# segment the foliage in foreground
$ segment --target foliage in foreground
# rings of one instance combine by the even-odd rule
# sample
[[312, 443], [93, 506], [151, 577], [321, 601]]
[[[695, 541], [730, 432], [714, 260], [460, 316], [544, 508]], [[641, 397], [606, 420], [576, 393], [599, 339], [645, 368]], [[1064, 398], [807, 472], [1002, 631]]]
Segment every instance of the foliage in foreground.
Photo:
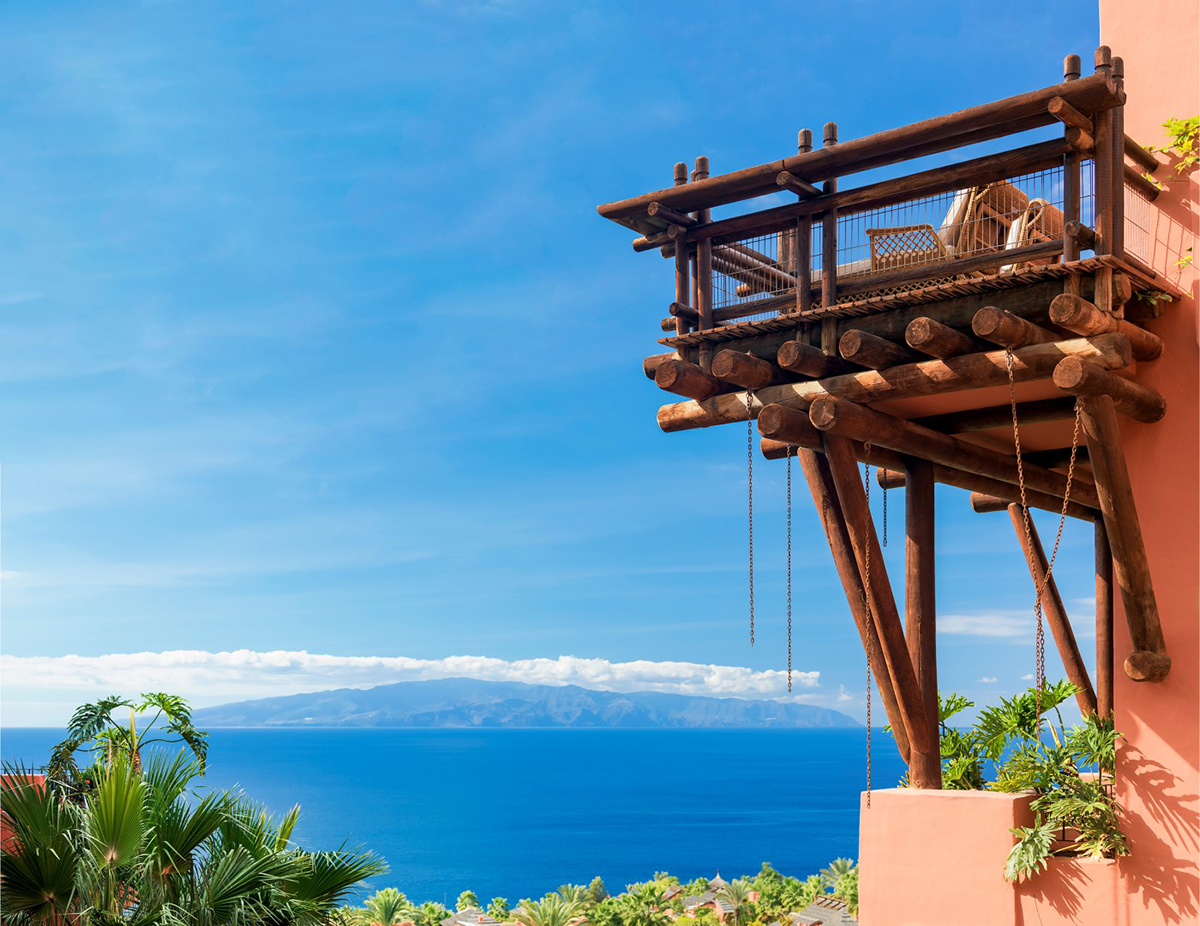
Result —
[[99, 771], [95, 789], [76, 800], [63, 800], [57, 789], [25, 782], [21, 768], [5, 768], [11, 778], [2, 792], [2, 814], [16, 839], [2, 851], [3, 881], [0, 892], [6, 926], [73, 923], [83, 926], [185, 926], [322, 924], [361, 880], [384, 873], [386, 866], [368, 851], [307, 852], [292, 845], [291, 835], [300, 814], [297, 807], [277, 821], [243, 796], [228, 792], [194, 793], [201, 767], [182, 753], [171, 759], [153, 753], [139, 772], [121, 752]]
[[[1117, 738], [1111, 718], [1085, 717], [1082, 723], [1068, 730], [1058, 708], [1078, 691], [1070, 682], [1062, 681], [1042, 688], [1039, 714], [1037, 689], [1032, 688], [981, 711], [974, 726], [956, 729], [948, 721], [975, 704], [957, 693], [939, 697], [939, 725], [944, 789], [1034, 792], [1035, 826], [1012, 829], [1017, 840], [1006, 861], [1005, 877], [1011, 881], [1029, 878], [1047, 867], [1052, 855], [1084, 855], [1094, 857], [1117, 857], [1129, 854], [1121, 823], [1121, 809], [1111, 793]], [[987, 769], [993, 769], [994, 781], [986, 781]]]

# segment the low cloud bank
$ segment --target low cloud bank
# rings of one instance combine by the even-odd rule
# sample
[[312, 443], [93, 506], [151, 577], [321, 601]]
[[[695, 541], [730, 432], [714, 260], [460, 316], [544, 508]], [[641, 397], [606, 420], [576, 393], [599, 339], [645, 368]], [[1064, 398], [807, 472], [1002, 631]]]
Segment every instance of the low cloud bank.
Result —
[[[294, 651], [223, 651], [180, 650], [92, 656], [0, 656], [4, 693], [4, 724], [61, 724], [73, 705], [109, 693], [131, 694], [149, 690], [166, 690], [184, 695], [200, 706], [240, 700], [340, 688], [366, 688], [392, 682], [457, 677], [583, 687], [617, 691], [653, 691], [717, 697], [788, 698], [785, 671], [684, 662], [621, 661], [568, 656], [515, 660], [466, 655], [424, 660], [401, 656], [343, 656]], [[817, 689], [820, 671], [797, 671], [792, 674], [793, 688]], [[792, 694], [792, 700], [810, 700], [813, 695]]]

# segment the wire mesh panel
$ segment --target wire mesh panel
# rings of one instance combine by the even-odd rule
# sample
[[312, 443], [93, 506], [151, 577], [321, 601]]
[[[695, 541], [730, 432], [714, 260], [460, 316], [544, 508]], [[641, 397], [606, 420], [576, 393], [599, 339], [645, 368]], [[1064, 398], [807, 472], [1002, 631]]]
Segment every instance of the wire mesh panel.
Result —
[[[1065, 221], [1063, 210], [1063, 167], [1059, 167], [839, 216], [837, 222], [837, 280], [840, 287], [853, 282], [852, 293], [838, 300], [861, 298], [872, 276], [925, 267], [1062, 239]], [[794, 311], [797, 259], [796, 226], [716, 246], [713, 251], [714, 308], [743, 320], [754, 320]], [[811, 226], [811, 265], [814, 294], [819, 293], [825, 258], [819, 221]], [[1081, 204], [1085, 223], [1095, 208], [1091, 165], [1088, 161], [1081, 173]], [[1056, 256], [1020, 260], [987, 268], [987, 273], [1007, 272], [1060, 260]], [[936, 274], [921, 274], [918, 281], [880, 287], [879, 293], [899, 292], [939, 280]]]

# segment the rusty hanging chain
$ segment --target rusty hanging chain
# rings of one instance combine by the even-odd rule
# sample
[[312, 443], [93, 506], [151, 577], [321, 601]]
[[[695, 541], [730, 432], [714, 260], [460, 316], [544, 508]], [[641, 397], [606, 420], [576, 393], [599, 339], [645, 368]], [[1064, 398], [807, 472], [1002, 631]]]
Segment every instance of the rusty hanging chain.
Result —
[[888, 493], [886, 483], [882, 489], [883, 507], [883, 515], [882, 546], [886, 547], [888, 543], [888, 509], [887, 505]]
[[750, 645], [754, 647], [755, 639], [754, 614], [754, 548], [753, 525], [753, 440], [752, 397], [751, 392], [747, 389], [745, 396], [747, 415], [747, 474], [748, 496], [748, 568]]
[[786, 573], [787, 608], [787, 683], [788, 693], [792, 692], [792, 459], [793, 447], [788, 444], [787, 451], [786, 482], [786, 526], [787, 548]]
[[[1052, 575], [1052, 571], [1061, 542], [1074, 476], [1081, 419], [1081, 402], [1076, 398], [1071, 450], [1062, 507], [1054, 545], [1045, 570], [1040, 580], [1035, 579], [1035, 602], [1034, 607], [1036, 623], [1035, 642], [1035, 721], [1040, 729], [1041, 701], [1045, 680], [1045, 642], [1042, 597]], [[1012, 350], [1006, 347], [1005, 355], [1009, 389], [1023, 526], [1026, 543], [1026, 554], [1031, 574], [1036, 577], [1037, 573], [1032, 535], [1031, 516], [1027, 502], [1022, 450], [1020, 437]]]
[[[863, 464], [867, 528], [864, 534], [864, 603], [867, 629], [866, 640], [866, 693], [865, 698], [866, 720], [866, 805], [869, 810], [871, 806], [871, 774], [872, 752], [871, 712], [871, 695], [872, 683], [871, 660], [874, 636], [870, 598], [871, 556], [871, 544], [869, 538], [871, 517], [870, 512], [870, 489], [869, 464]], [[870, 441], [865, 444], [866, 453], [870, 453]]]

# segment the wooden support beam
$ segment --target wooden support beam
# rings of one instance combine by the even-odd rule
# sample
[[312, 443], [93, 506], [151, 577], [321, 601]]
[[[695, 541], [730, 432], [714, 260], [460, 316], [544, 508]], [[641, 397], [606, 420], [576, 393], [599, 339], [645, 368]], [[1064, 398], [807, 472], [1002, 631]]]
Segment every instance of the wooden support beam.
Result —
[[1165, 415], [1166, 403], [1163, 396], [1151, 388], [1135, 383], [1076, 358], [1064, 358], [1055, 369], [1052, 382], [1060, 389], [1077, 396], [1106, 395], [1111, 398], [1116, 411], [1141, 422], [1150, 423], [1158, 421]]
[[[749, 414], [754, 417], [764, 405], [775, 403], [804, 408], [821, 395], [840, 395], [857, 402], [872, 403], [890, 399], [938, 395], [1009, 384], [1004, 351], [992, 351], [941, 360], [929, 360], [879, 371], [868, 371], [770, 387], [752, 397]], [[1107, 369], [1117, 369], [1128, 365], [1132, 358], [1128, 339], [1118, 332], [1098, 336], [1028, 346], [1013, 351], [1012, 379], [1018, 383], [1048, 378], [1059, 361], [1067, 356], [1079, 356]], [[672, 404], [660, 407], [657, 417], [660, 428], [667, 433], [747, 420], [746, 395], [738, 393], [708, 400]]]
[[665, 231], [637, 238], [633, 240], [632, 245], [633, 250], [639, 253], [648, 251], [663, 247], [672, 244], [672, 240]]
[[1089, 250], [1095, 248], [1096, 239], [1095, 230], [1080, 221], [1068, 221], [1064, 228], [1064, 234], [1074, 239], [1077, 250]]
[[882, 650], [896, 698], [913, 753], [930, 753], [937, 749], [934, 720], [925, 713], [922, 695], [908, 651], [882, 553], [868, 508], [853, 449], [849, 440], [828, 433], [824, 440], [826, 457], [841, 507], [848, 537], [868, 594], [879, 645]]
[[862, 576], [852, 551], [844, 516], [825, 454], [809, 449], [803, 449], [797, 454], [828, 541], [837, 571], [887, 714], [901, 756], [907, 764], [910, 760], [910, 746], [906, 727], [876, 633], [873, 622], [867, 618]]
[[[934, 724], [939, 712], [936, 648], [935, 542], [934, 519], [934, 466], [925, 461], [910, 458], [906, 463], [905, 525], [906, 529], [905, 558], [905, 637], [911, 662], [916, 675], [925, 716]], [[913, 753], [909, 777], [913, 787], [923, 789], [940, 789], [942, 785], [940, 748], [936, 738], [930, 751]]]
[[1124, 667], [1127, 675], [1134, 681], [1155, 681], [1163, 678], [1170, 672], [1171, 660], [1167, 652], [1158, 612], [1150, 570], [1125, 461], [1115, 409], [1109, 396], [1081, 396], [1082, 422], [1108, 540], [1112, 549], [1114, 573], [1122, 598], [1135, 651], [1126, 658]]
[[1082, 113], [1068, 102], [1060, 97], [1056, 97], [1047, 102], [1047, 110], [1054, 118], [1066, 125], [1075, 127], [1090, 133], [1094, 130], [1092, 119]]
[[1016, 532], [1035, 585], [1042, 589], [1041, 600], [1045, 617], [1050, 626], [1068, 680], [1079, 689], [1075, 696], [1082, 714], [1095, 714], [1097, 710], [1096, 695], [1085, 665], [1052, 573], [1047, 578], [1048, 561], [1035, 526], [1030, 518], [1027, 537], [1025, 527], [1025, 516], [1021, 505], [1013, 502], [1007, 509]]
[[[970, 504], [975, 513], [983, 513], [1005, 511], [1011, 503], [1019, 503], [1019, 491], [1015, 491], [1012, 486], [1002, 483], [1005, 491], [998, 493], [973, 491], [970, 496]], [[1039, 493], [1032, 493], [1027, 490], [1026, 499], [1029, 507], [1049, 511], [1057, 516], [1062, 511], [1062, 501]], [[1084, 508], [1075, 502], [1070, 502], [1067, 507], [1067, 516], [1093, 523], [1099, 519], [1100, 513], [1096, 510]]]
[[[1071, 450], [1070, 446], [1043, 450], [1028, 451], [1023, 454], [1024, 460], [1047, 469], [1054, 469], [1067, 468], [1070, 462]], [[1088, 453], [1086, 444], [1076, 447], [1075, 452], [1077, 464], [1088, 461]]]
[[777, 174], [776, 182], [778, 186], [803, 197], [815, 197], [821, 195], [822, 190], [814, 185], [805, 181], [786, 171]]
[[1147, 173], [1154, 174], [1161, 164], [1154, 155], [1129, 136], [1125, 134], [1124, 138], [1125, 154]]
[[[785, 459], [789, 447], [822, 450], [822, 433], [816, 430], [803, 412], [776, 406], [768, 406], [759, 417], [760, 451], [767, 460]], [[995, 497], [999, 503], [997, 507], [987, 510], [1002, 510], [1019, 496], [1019, 490], [1011, 484], [952, 467], [934, 464], [934, 482], [960, 488], [974, 493], [973, 497]], [[857, 460], [879, 467], [881, 485], [884, 478], [894, 478], [889, 487], [900, 487], [904, 482], [905, 457], [895, 451], [873, 444], [867, 445], [860, 441], [852, 441]], [[1062, 499], [1027, 489], [1027, 502], [1032, 507], [1058, 514], [1062, 511]], [[1091, 522], [1099, 513], [1072, 501], [1066, 510], [1069, 517]], [[786, 415], [773, 419], [774, 410], [781, 410]]]
[[[838, 245], [837, 224], [838, 209], [830, 208], [822, 214], [822, 253], [821, 298], [823, 307], [831, 307], [836, 304], [838, 287], [837, 278]], [[837, 146], [837, 124], [830, 122], [824, 125], [823, 151]], [[836, 175], [832, 175], [823, 185], [824, 195], [831, 195], [837, 192], [838, 182]]]
[[1137, 169], [1128, 165], [1123, 165], [1122, 174], [1123, 182], [1132, 187], [1148, 200], [1152, 202], [1156, 200], [1161, 192], [1160, 187], [1148, 179]]
[[676, 302], [672, 302], [668, 308], [669, 313], [673, 318], [680, 319], [690, 322], [694, 322], [698, 320], [699, 314], [697, 310], [687, 305]]
[[[693, 278], [693, 303], [698, 313], [697, 330], [709, 330], [716, 324], [713, 315], [713, 251], [712, 240], [697, 242], [692, 264]], [[686, 190], [710, 178], [710, 164], [707, 156], [697, 156], [691, 177], [692, 183], [674, 188], [677, 190]], [[713, 351], [711, 345], [702, 344], [698, 352], [699, 367], [706, 373], [710, 370]], [[694, 214], [697, 223], [705, 224], [711, 221], [711, 208], [701, 207]]]
[[[1016, 460], [1012, 457], [877, 411], [836, 396], [825, 396], [813, 402], [809, 410], [810, 420], [820, 430], [851, 439], [872, 442], [908, 455], [972, 472], [1014, 485], [1021, 483]], [[1039, 492], [1060, 498], [1064, 495], [1067, 483], [1064, 475], [1027, 464], [1023, 469], [1025, 485]], [[1072, 485], [1072, 499], [1088, 507], [1099, 508], [1096, 488], [1077, 478]]]
[[972, 318], [972, 328], [975, 334], [984, 340], [1012, 349], [1038, 343], [1049, 343], [1060, 340], [1060, 336], [1038, 325], [1008, 311], [994, 306], [984, 306]]
[[673, 225], [686, 228], [698, 224], [696, 219], [688, 215], [676, 211], [658, 202], [652, 202], [647, 209], [648, 215], [658, 218]]
[[[1057, 326], [1084, 336], [1089, 336], [1109, 332], [1120, 332], [1129, 338], [1133, 357], [1140, 361], [1153, 361], [1162, 354], [1163, 342], [1158, 336], [1130, 322], [1102, 312], [1092, 303], [1076, 295], [1064, 293], [1052, 299], [1049, 310], [1051, 321]], [[1128, 278], [1121, 275], [1125, 282], [1119, 284], [1114, 278], [1114, 287], [1128, 286]], [[1119, 295], [1114, 298], [1114, 303], [1120, 299]]]
[[[911, 419], [916, 423], [928, 428], [948, 434], [959, 434], [999, 428], [1012, 428], [1012, 410], [1011, 403]], [[1018, 403], [1018, 420], [1022, 425], [1072, 419], [1074, 415], [1074, 400], [1069, 398], [1052, 399]]]
[[1064, 133], [1064, 137], [1068, 144], [1075, 153], [1084, 153], [1093, 151], [1095, 147], [1095, 141], [1093, 135], [1087, 131], [1076, 127], [1068, 127]]
[[885, 339], [859, 329], [851, 329], [843, 334], [839, 340], [838, 347], [840, 355], [846, 360], [859, 366], [878, 370], [916, 362], [922, 359], [921, 355]]
[[919, 317], [910, 321], [905, 330], [905, 342], [915, 350], [935, 358], [944, 359], [978, 351], [979, 347], [976, 341], [967, 334], [928, 317]]
[[728, 384], [706, 372], [696, 364], [681, 360], [666, 360], [657, 367], [655, 373], [655, 383], [660, 389], [697, 400], [707, 399], [730, 390]]
[[681, 359], [680, 355], [676, 352], [664, 352], [646, 357], [643, 362], [643, 371], [647, 378], [653, 380], [658, 367], [663, 363], [670, 360], [677, 360]]
[[711, 369], [712, 374], [720, 379], [749, 390], [756, 391], [785, 380], [778, 367], [768, 361], [742, 351], [726, 349], [720, 351], [714, 356]]
[[848, 373], [855, 372], [857, 367], [825, 353], [820, 349], [800, 341], [792, 340], [783, 343], [777, 353], [777, 363], [780, 367], [789, 371], [816, 379]]
[[1113, 572], [1112, 555], [1103, 521], [1099, 518], [1094, 526], [1095, 550], [1096, 637], [1097, 711], [1101, 718], [1112, 717], [1114, 705], [1114, 642], [1113, 635], [1114, 625]]

